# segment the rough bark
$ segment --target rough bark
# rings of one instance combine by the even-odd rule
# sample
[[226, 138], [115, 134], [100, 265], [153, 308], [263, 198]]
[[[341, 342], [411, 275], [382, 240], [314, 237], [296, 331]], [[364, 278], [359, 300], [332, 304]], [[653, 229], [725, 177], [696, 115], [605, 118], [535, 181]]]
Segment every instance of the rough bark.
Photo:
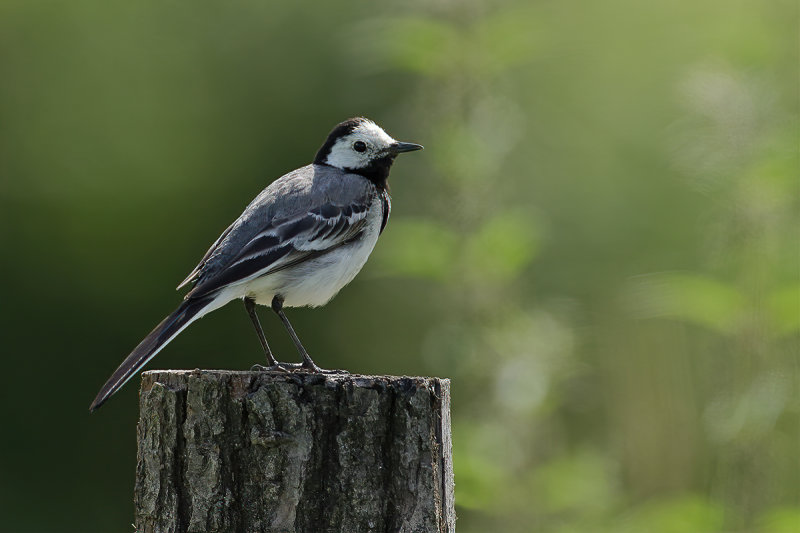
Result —
[[137, 471], [135, 491], [135, 521], [138, 533], [193, 532], [288, 532], [307, 533], [332, 532], [451, 532], [455, 530], [449, 408], [449, 379], [376, 376], [295, 374], [219, 371], [151, 371], [144, 374], [141, 388]]

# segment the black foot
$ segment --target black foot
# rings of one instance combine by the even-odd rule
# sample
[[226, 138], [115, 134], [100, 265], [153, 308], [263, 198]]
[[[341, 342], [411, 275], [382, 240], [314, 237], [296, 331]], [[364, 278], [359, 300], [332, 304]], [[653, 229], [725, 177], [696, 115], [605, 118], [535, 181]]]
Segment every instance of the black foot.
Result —
[[308, 372], [324, 374], [328, 375], [343, 374], [350, 374], [347, 370], [331, 369], [323, 369], [312, 363], [313, 367], [306, 366], [305, 363], [301, 365], [302, 369]]
[[347, 370], [331, 369], [324, 369], [317, 366], [311, 358], [307, 357], [302, 364], [295, 366], [296, 371], [303, 371], [311, 373], [316, 373], [329, 375], [342, 374], [350, 374]]
[[287, 367], [286, 369], [287, 363], [277, 363], [277, 364], [269, 366], [258, 364], [253, 364], [249, 371], [266, 372], [280, 372], [285, 373], [291, 371]]
[[312, 361], [310, 365], [303, 363], [277, 363], [276, 365], [266, 366], [259, 364], [255, 364], [251, 367], [250, 371], [269, 372], [298, 373], [316, 373], [329, 375], [342, 374], [349, 374], [349, 372], [345, 370], [331, 369], [323, 369], [319, 367]]

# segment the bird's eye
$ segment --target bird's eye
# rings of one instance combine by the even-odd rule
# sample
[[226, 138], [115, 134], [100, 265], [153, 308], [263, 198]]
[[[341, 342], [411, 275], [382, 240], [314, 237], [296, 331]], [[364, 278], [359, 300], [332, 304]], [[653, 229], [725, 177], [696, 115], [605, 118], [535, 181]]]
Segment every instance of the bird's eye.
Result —
[[358, 152], [363, 152], [365, 151], [367, 147], [365, 142], [361, 141], [356, 141], [353, 145], [353, 149]]

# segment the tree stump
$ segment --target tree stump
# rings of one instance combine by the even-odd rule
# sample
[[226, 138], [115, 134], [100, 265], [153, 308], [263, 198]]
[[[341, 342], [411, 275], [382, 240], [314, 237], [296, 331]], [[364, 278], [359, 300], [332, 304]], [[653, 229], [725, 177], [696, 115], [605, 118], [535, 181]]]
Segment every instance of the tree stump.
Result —
[[219, 532], [288, 532], [307, 533], [334, 532], [451, 532], [455, 531], [448, 380], [435, 378], [193, 370], [189, 371], [150, 371], [143, 374], [138, 429], [138, 454], [135, 493], [135, 521], [138, 533]]

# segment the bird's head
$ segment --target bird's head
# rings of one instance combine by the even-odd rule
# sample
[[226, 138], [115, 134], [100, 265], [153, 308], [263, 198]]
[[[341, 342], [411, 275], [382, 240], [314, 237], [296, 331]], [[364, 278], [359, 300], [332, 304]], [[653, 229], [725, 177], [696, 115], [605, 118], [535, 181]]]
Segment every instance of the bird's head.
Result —
[[385, 180], [394, 158], [400, 153], [418, 150], [424, 148], [417, 144], [397, 141], [371, 120], [364, 118], [352, 118], [341, 123], [332, 130], [327, 139], [316, 155], [314, 163], [327, 165], [351, 172], [361, 174], [371, 179]]

